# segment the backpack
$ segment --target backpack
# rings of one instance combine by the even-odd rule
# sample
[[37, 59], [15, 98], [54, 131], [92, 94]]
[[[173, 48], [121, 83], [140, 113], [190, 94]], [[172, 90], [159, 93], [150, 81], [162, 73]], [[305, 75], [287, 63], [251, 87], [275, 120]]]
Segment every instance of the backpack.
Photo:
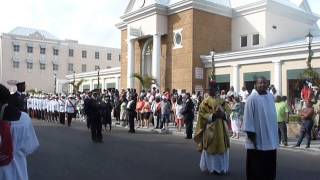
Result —
[[6, 104], [2, 106], [0, 114], [0, 167], [8, 165], [12, 160], [13, 158], [13, 146], [11, 132], [11, 126], [10, 122], [7, 122], [3, 120], [4, 109], [7, 107], [7, 104]]

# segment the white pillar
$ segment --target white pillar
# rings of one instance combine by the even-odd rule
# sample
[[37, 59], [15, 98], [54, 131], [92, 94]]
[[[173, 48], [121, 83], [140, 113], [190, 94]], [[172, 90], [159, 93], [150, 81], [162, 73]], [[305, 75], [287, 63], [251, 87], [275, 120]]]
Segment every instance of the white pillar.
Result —
[[120, 85], [119, 87], [120, 83], [120, 77], [118, 76], [115, 77], [116, 81], [114, 82], [116, 82], [115, 87], [117, 89], [120, 91]]
[[[156, 34], [154, 35], [153, 36], [153, 44], [152, 61], [152, 77], [156, 79], [158, 84], [160, 85], [160, 68], [161, 50], [161, 35]], [[159, 86], [158, 88], [160, 88]]]
[[90, 90], [91, 92], [94, 88], [93, 79], [90, 79]]
[[232, 86], [234, 87], [234, 91], [237, 93], [239, 93], [240, 89], [240, 78], [239, 80], [240, 74], [240, 70], [238, 69], [240, 69], [239, 65], [233, 65], [232, 68], [233, 68], [232, 81]]
[[106, 88], [105, 83], [106, 85], [105, 81], [106, 83], [106, 79], [104, 77], [102, 80], [101, 91], [103, 92]]
[[128, 54], [127, 71], [127, 88], [134, 88], [134, 78], [132, 77], [135, 71], [135, 57], [134, 59], [135, 53], [134, 44], [134, 40], [128, 40]]
[[282, 95], [282, 68], [281, 61], [279, 60], [275, 61], [273, 61], [274, 65], [274, 81], [273, 83], [277, 91], [277, 94]]

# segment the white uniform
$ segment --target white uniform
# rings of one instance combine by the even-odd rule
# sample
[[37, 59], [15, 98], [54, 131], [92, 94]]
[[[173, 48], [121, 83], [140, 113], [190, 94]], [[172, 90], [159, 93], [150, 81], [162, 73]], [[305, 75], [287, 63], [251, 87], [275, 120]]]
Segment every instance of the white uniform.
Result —
[[22, 112], [19, 120], [11, 122], [11, 132], [13, 140], [13, 159], [10, 164], [6, 166], [2, 166], [0, 169], [0, 174], [1, 180], [28, 180], [28, 176], [26, 156], [31, 154], [39, 147], [39, 143], [32, 124], [30, 117], [26, 113]]
[[75, 112], [75, 101], [74, 101], [70, 99], [68, 99], [67, 101], [66, 99], [65, 110], [66, 113], [71, 113], [71, 114]]
[[52, 100], [52, 106], [53, 112], [59, 112], [60, 107], [59, 106], [59, 102], [56, 100]]
[[30, 110], [28, 109], [33, 109], [33, 98], [28, 98], [27, 101], [27, 109]]
[[65, 108], [66, 100], [64, 99], [59, 99], [58, 104], [59, 102], [59, 112], [64, 113], [65, 112]]

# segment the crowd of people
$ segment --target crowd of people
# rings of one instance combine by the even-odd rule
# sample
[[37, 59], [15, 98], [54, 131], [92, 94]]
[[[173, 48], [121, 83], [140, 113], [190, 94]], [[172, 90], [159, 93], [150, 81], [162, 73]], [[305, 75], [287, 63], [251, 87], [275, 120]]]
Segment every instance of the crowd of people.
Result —
[[[111, 131], [113, 118], [114, 124], [129, 128], [128, 133], [135, 133], [137, 128], [153, 128], [168, 131], [170, 122], [175, 127], [177, 132], [181, 132], [184, 126], [186, 139], [192, 139], [194, 129], [193, 124], [196, 119], [197, 124], [195, 129], [194, 138], [201, 153], [200, 168], [204, 171], [208, 171], [215, 174], [224, 174], [228, 172], [229, 164], [229, 150], [230, 146], [229, 137], [240, 139], [240, 132], [244, 132], [248, 139], [246, 143], [247, 153], [247, 179], [258, 179], [262, 175], [268, 179], [274, 179], [276, 163], [276, 150], [280, 143], [286, 146], [288, 145], [287, 129], [286, 125], [289, 119], [289, 114], [295, 112], [288, 103], [286, 96], [279, 96], [274, 86], [268, 86], [265, 78], [261, 77], [257, 79], [254, 89], [249, 93], [245, 86], [239, 92], [235, 92], [232, 86], [228, 92], [223, 90], [219, 91], [214, 81], [209, 86], [209, 92], [203, 94], [199, 93], [179, 92], [174, 89], [161, 92], [157, 87], [139, 92], [134, 89], [121, 90], [113, 89], [101, 91], [97, 89], [89, 92], [69, 94], [30, 94], [24, 95], [25, 83], [17, 83], [17, 92], [11, 96], [9, 105], [16, 108], [16, 112], [21, 112], [20, 117], [12, 118], [11, 122], [20, 119], [28, 119], [28, 127], [34, 139], [28, 140], [35, 145], [30, 153], [39, 145], [30, 122], [30, 117], [36, 119], [64, 125], [67, 121], [67, 126], [71, 126], [73, 119], [79, 119], [84, 122], [91, 131], [91, 138], [93, 142], [102, 143], [103, 139], [102, 130]], [[319, 122], [320, 104], [318, 91], [314, 92], [307, 85], [301, 90], [302, 106], [301, 110], [298, 114], [302, 123], [300, 136], [295, 146], [300, 146], [304, 137], [307, 136], [306, 148], [310, 147], [312, 131], [316, 126], [316, 135], [319, 131]], [[1, 105], [8, 104], [6, 100], [2, 100]], [[267, 172], [262, 170], [268, 168]], [[7, 91], [3, 88], [3, 93]], [[265, 162], [262, 166], [260, 162]]]
[[[209, 96], [208, 92], [204, 94], [192, 92], [192, 94], [187, 92], [178, 93], [176, 89], [160, 92], [159, 89], [154, 88], [147, 90], [142, 90], [138, 93], [135, 89], [119, 90], [115, 89], [105, 90], [101, 93], [98, 89], [90, 92], [71, 94], [67, 96], [63, 94], [58, 95], [50, 94], [31, 94], [27, 95], [25, 109], [31, 118], [46, 120], [50, 122], [65, 124], [65, 120], [70, 127], [74, 118], [87, 123], [89, 129], [91, 123], [94, 128], [98, 121], [98, 129], [107, 129], [107, 125], [110, 132], [112, 125], [112, 121], [114, 118], [114, 124], [129, 127], [129, 133], [135, 133], [135, 129], [140, 128], [150, 128], [150, 127], [164, 131], [168, 130], [170, 124], [176, 127], [176, 131], [181, 132], [184, 126], [186, 130], [185, 134], [187, 139], [192, 139], [193, 128], [193, 124], [202, 101]], [[227, 93], [223, 90], [216, 92], [215, 96], [223, 100], [226, 104], [227, 112], [228, 126], [232, 133], [231, 138], [239, 139], [241, 130], [243, 126], [244, 107], [249, 96], [252, 92], [249, 93], [245, 86], [239, 92], [235, 92], [232, 85]], [[279, 128], [279, 140], [284, 146], [288, 145], [287, 138], [287, 124], [289, 120], [289, 115], [298, 112], [291, 107], [287, 100], [287, 96], [279, 96], [275, 88], [272, 84], [267, 90], [274, 97], [277, 115], [277, 120]], [[312, 131], [314, 139], [320, 134], [319, 122], [320, 104], [317, 100], [319, 97], [319, 91], [311, 92], [311, 88], [305, 85], [301, 92], [301, 96], [302, 102], [311, 102], [314, 110], [309, 119], [313, 119], [305, 127], [305, 136], [301, 131], [301, 137], [306, 136], [310, 140], [309, 135]], [[301, 111], [297, 113], [300, 116], [307, 103], [302, 103], [301, 107]], [[93, 128], [93, 131], [98, 132], [99, 135], [91, 135], [102, 137], [100, 131]], [[302, 124], [304, 118], [301, 116]], [[92, 137], [95, 142], [96, 137]], [[99, 142], [103, 141], [99, 138]], [[297, 142], [297, 146], [301, 145]]]

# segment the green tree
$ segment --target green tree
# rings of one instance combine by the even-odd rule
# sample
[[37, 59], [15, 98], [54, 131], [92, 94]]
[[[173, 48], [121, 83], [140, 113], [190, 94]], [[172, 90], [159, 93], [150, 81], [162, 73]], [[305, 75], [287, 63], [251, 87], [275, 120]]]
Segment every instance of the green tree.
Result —
[[73, 88], [73, 92], [74, 94], [79, 91], [81, 84], [85, 81], [82, 79], [77, 82], [74, 81], [68, 84], [71, 84]]
[[146, 90], [151, 88], [152, 85], [155, 84], [157, 85], [157, 83], [156, 79], [151, 77], [147, 75], [145, 75], [143, 76], [138, 73], [134, 73], [132, 77], [133, 77], [139, 80], [140, 84], [141, 84], [142, 88]]

